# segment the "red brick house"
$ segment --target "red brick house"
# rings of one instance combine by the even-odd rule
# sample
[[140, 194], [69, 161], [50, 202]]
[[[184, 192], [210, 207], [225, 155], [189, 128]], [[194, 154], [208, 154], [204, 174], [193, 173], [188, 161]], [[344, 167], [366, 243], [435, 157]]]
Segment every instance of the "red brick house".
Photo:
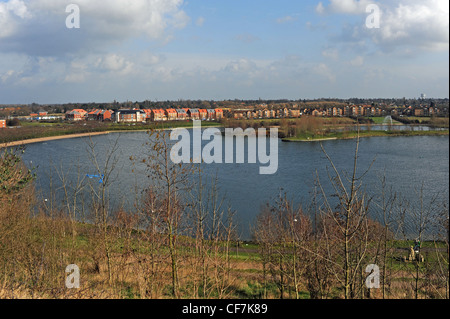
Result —
[[88, 114], [85, 110], [81, 109], [75, 109], [66, 113], [66, 120], [73, 121], [80, 121], [85, 120]]
[[200, 120], [204, 121], [208, 119], [208, 113], [206, 109], [199, 109], [199, 114]]
[[207, 120], [215, 120], [216, 114], [215, 110], [213, 109], [208, 109], [207, 112]]
[[216, 120], [220, 120], [223, 119], [224, 115], [224, 113], [222, 109], [217, 109], [215, 110], [216, 116]]
[[112, 118], [112, 112], [108, 110], [103, 110], [97, 109], [88, 113], [87, 118], [88, 120], [93, 121], [104, 121], [111, 120]]
[[187, 112], [189, 118], [193, 120], [199, 120], [200, 118], [200, 114], [199, 109], [189, 109]]
[[152, 110], [148, 109], [144, 109], [142, 110], [145, 114], [145, 120], [147, 121], [151, 121], [152, 115]]
[[152, 110], [152, 117], [153, 121], [157, 122], [159, 121], [163, 121], [167, 120], [167, 118], [163, 109], [156, 109]]
[[188, 115], [186, 110], [184, 109], [178, 109], [176, 110], [177, 112], [177, 119], [180, 120], [184, 120], [188, 119]]
[[167, 121], [173, 121], [177, 120], [178, 116], [177, 111], [174, 109], [166, 109], [165, 111], [167, 119], [169, 120]]

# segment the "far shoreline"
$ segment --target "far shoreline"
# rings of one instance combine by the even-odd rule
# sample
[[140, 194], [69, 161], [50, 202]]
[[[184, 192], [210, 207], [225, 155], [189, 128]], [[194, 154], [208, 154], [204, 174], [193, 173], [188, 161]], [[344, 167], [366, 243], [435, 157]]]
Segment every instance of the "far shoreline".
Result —
[[334, 137], [312, 138], [298, 138], [294, 137], [290, 138], [282, 138], [282, 142], [290, 142], [294, 143], [299, 142], [316, 142], [336, 140], [349, 140], [358, 138], [381, 137], [403, 137], [426, 136], [449, 136], [449, 130], [445, 130], [443, 131], [405, 131], [397, 132], [387, 131], [389, 132], [381, 131], [376, 131], [364, 133], [360, 135], [356, 134], [348, 136]]
[[[5, 148], [14, 147], [18, 147], [26, 145], [40, 143], [57, 140], [71, 139], [87, 137], [95, 136], [108, 135], [112, 133], [129, 133], [144, 132], [148, 132], [152, 130], [159, 131], [164, 131], [183, 128], [191, 128], [189, 127], [179, 126], [181, 127], [161, 128], [135, 129], [131, 130], [108, 130], [96, 132], [80, 133], [60, 135], [57, 135], [45, 137], [29, 139], [14, 141], [6, 143], [0, 143], [0, 150]], [[221, 125], [215, 125], [212, 127], [221, 127]]]
[[[28, 139], [4, 143], [0, 143], [0, 149], [12, 147], [18, 147], [33, 144], [57, 140], [71, 139], [95, 136], [108, 135], [112, 133], [125, 133], [144, 132], [148, 132], [150, 129], [137, 129], [135, 130], [108, 130], [97, 132], [79, 133], [62, 135], [58, 135], [38, 138]], [[360, 138], [373, 137], [391, 137], [424, 136], [449, 136], [449, 130], [445, 130], [443, 131], [401, 131], [402, 133], [394, 132], [396, 133], [381, 131], [373, 131], [359, 136]], [[357, 134], [353, 136], [313, 138], [308, 139], [304, 138], [280, 138], [282, 142], [290, 142], [294, 143], [299, 142], [319, 142], [323, 141], [346, 140], [358, 138]], [[177, 129], [177, 127], [170, 127], [172, 128], [152, 128], [155, 130], [168, 130]], [[221, 125], [216, 126], [221, 128]], [[179, 128], [187, 128], [185, 127], [178, 127]]]
[[16, 147], [31, 144], [39, 143], [56, 140], [70, 139], [86, 137], [103, 135], [107, 135], [111, 133], [111, 131], [106, 131], [102, 132], [81, 133], [75, 134], [61, 135], [46, 137], [38, 138], [23, 140], [0, 144], [0, 149], [11, 147]]

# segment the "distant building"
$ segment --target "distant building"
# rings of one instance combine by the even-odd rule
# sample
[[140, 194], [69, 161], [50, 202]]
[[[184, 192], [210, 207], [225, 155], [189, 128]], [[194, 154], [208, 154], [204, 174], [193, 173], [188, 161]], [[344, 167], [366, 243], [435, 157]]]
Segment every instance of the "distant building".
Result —
[[216, 114], [214, 109], [208, 109], [207, 112], [207, 120], [215, 120], [215, 118]]
[[204, 121], [208, 119], [208, 113], [206, 109], [199, 109], [199, 114], [200, 120]]
[[144, 109], [142, 110], [145, 114], [145, 121], [151, 121], [152, 119], [152, 110], [148, 109]]
[[414, 116], [420, 117], [425, 115], [425, 110], [422, 108], [418, 108], [414, 110]]
[[174, 109], [166, 109], [165, 112], [166, 116], [168, 120], [169, 121], [173, 121], [177, 120], [178, 116], [177, 111]]
[[123, 122], [124, 123], [140, 122], [144, 122], [146, 118], [146, 115], [144, 111], [138, 110], [123, 109], [118, 111], [115, 114], [115, 121], [119, 123]]
[[152, 111], [152, 120], [156, 122], [166, 121], [167, 119], [167, 117], [165, 111], [162, 109], [155, 109], [153, 110]]
[[200, 114], [199, 109], [189, 109], [187, 112], [189, 118], [193, 120], [200, 120]]
[[223, 119], [224, 115], [224, 113], [222, 109], [215, 109], [216, 116], [215, 114], [216, 120], [220, 120]]
[[112, 120], [112, 112], [113, 111], [96, 109], [88, 113], [87, 118], [90, 121], [108, 121]]
[[184, 120], [188, 119], [188, 115], [186, 109], [178, 109], [176, 110], [177, 114], [177, 119], [180, 120]]
[[0, 129], [6, 128], [6, 120], [0, 120]]
[[66, 120], [71, 121], [81, 121], [86, 119], [88, 112], [82, 109], [75, 109], [66, 113]]

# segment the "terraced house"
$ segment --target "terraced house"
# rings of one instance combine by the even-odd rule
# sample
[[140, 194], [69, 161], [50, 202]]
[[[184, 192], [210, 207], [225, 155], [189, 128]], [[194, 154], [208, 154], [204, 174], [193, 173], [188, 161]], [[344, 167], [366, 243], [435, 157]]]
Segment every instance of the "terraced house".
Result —
[[200, 120], [204, 121], [208, 119], [208, 113], [206, 109], [199, 109], [199, 114]]
[[167, 121], [166, 113], [165, 112], [163, 109], [156, 109], [152, 110], [152, 120], [156, 122]]
[[208, 109], [207, 112], [207, 120], [215, 120], [216, 114], [214, 109]]
[[175, 109], [166, 109], [166, 111], [165, 111], [168, 121], [173, 121], [177, 120], [178, 117], [177, 112]]
[[190, 109], [187, 111], [188, 117], [192, 120], [200, 120], [200, 114], [199, 109]]
[[215, 109], [215, 118], [216, 120], [220, 120], [223, 119], [224, 115], [224, 113], [222, 109]]
[[177, 120], [184, 120], [188, 119], [188, 115], [186, 110], [184, 109], [178, 109], [176, 110], [177, 114]]

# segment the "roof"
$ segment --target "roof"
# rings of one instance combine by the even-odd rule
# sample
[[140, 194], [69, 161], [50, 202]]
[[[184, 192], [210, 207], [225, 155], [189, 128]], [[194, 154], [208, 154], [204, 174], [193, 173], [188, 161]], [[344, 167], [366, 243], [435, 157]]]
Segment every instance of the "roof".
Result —
[[102, 110], [97, 109], [88, 113], [90, 114], [88, 115], [97, 115], [102, 113]]
[[121, 113], [128, 114], [134, 114], [140, 112], [144, 112], [141, 110], [134, 110], [126, 109], [122, 109], [118, 111]]
[[79, 114], [83, 115], [87, 113], [85, 110], [79, 109], [75, 109], [67, 113], [68, 114], [72, 115]]
[[72, 112], [85, 113], [86, 113], [88, 112], [82, 109], [75, 109], [73, 110], [72, 111]]

